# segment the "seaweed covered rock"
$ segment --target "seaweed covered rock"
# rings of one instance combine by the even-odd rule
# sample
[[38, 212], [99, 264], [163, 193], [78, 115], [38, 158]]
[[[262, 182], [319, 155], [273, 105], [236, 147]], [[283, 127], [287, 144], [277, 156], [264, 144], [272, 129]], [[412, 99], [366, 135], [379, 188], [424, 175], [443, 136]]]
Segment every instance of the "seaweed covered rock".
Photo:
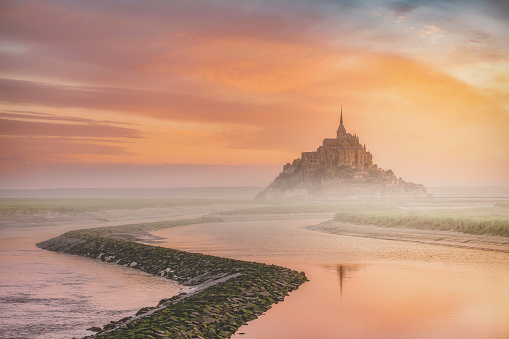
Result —
[[280, 302], [292, 291], [308, 280], [304, 273], [277, 266], [218, 257], [143, 244], [129, 241], [129, 237], [113, 237], [115, 233], [135, 232], [207, 222], [216, 222], [220, 220], [216, 218], [199, 218], [169, 222], [128, 225], [73, 231], [37, 244], [40, 248], [88, 257], [94, 259], [115, 263], [171, 279], [183, 285], [192, 287], [189, 291], [170, 298], [161, 300], [158, 306], [141, 308], [134, 316], [111, 322], [102, 328], [92, 327], [98, 333], [90, 336], [104, 338], [225, 338], [231, 336], [239, 327], [270, 309], [272, 304]]

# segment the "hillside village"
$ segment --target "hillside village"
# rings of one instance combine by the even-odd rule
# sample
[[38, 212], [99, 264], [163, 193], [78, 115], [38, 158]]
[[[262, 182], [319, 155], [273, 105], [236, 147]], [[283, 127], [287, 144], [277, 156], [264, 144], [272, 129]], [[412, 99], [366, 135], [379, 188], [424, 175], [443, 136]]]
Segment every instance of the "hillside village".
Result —
[[424, 185], [407, 182], [397, 177], [392, 170], [383, 170], [373, 163], [372, 154], [366, 150], [366, 145], [361, 143], [358, 136], [347, 132], [343, 120], [343, 115], [341, 109], [340, 122], [336, 132], [336, 138], [325, 138], [315, 152], [302, 152], [302, 157], [284, 165], [283, 170], [269, 186], [257, 196], [261, 199], [301, 198], [313, 197], [324, 198], [387, 198], [410, 197], [424, 197], [429, 196]]

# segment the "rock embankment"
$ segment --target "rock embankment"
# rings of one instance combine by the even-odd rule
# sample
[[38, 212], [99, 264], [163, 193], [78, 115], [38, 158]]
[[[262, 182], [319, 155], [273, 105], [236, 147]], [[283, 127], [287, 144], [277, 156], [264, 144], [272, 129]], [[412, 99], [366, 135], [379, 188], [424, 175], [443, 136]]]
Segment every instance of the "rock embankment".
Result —
[[217, 257], [142, 244], [115, 237], [117, 233], [137, 232], [204, 222], [218, 221], [217, 217], [194, 219], [156, 223], [128, 225], [73, 231], [37, 244], [41, 248], [53, 251], [68, 253], [115, 263], [172, 279], [182, 285], [192, 287], [189, 291], [161, 301], [157, 307], [147, 307], [140, 310], [135, 316], [113, 321], [101, 328], [94, 328], [99, 332], [92, 337], [109, 338], [228, 338], [243, 324], [256, 318], [307, 280], [304, 273], [277, 266]]

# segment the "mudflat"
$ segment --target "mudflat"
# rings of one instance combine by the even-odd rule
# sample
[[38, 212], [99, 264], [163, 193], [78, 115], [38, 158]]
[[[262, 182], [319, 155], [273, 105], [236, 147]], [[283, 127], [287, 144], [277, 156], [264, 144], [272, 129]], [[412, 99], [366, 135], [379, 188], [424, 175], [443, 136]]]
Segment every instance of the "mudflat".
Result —
[[307, 229], [328, 233], [349, 236], [401, 241], [435, 244], [448, 246], [490, 250], [505, 252], [509, 252], [509, 237], [490, 235], [482, 235], [468, 234], [455, 231], [431, 230], [427, 230], [401, 227], [393, 228], [371, 225], [361, 225], [352, 223], [328, 221], [320, 224], [307, 227]]

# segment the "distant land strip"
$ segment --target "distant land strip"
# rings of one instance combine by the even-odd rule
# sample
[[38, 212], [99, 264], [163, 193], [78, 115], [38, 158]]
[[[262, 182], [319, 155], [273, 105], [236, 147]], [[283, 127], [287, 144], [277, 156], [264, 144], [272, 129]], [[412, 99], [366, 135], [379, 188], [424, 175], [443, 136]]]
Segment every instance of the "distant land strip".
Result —
[[202, 223], [222, 221], [213, 217], [200, 217], [202, 218], [95, 228], [71, 231], [37, 244], [37, 247], [52, 251], [73, 254], [118, 264], [168, 278], [191, 289], [170, 298], [161, 300], [158, 306], [142, 308], [136, 315], [112, 322], [102, 327], [89, 328], [97, 333], [88, 338], [228, 338], [244, 324], [255, 319], [270, 308], [272, 304], [277, 303], [307, 280], [305, 273], [278, 266], [218, 257], [137, 243], [130, 240], [151, 230]]
[[332, 220], [362, 225], [374, 225], [384, 227], [405, 227], [418, 229], [431, 230], [453, 231], [477, 235], [488, 235], [509, 237], [509, 219], [502, 217], [498, 218], [478, 217], [471, 217], [467, 218], [463, 217], [431, 216], [417, 215], [367, 215], [359, 213], [351, 213], [337, 212]]
[[350, 223], [360, 225], [370, 225], [388, 228], [404, 227], [425, 230], [453, 231], [461, 233], [477, 235], [487, 235], [509, 237], [509, 220], [507, 216], [509, 205], [505, 202], [498, 202], [496, 206], [500, 208], [499, 215], [457, 216], [437, 215], [433, 216], [410, 214], [386, 203], [380, 202], [373, 202], [360, 204], [355, 201], [351, 202], [347, 201], [340, 205], [336, 203], [324, 203], [320, 204], [310, 203], [304, 203], [289, 205], [282, 205], [260, 206], [219, 212], [218, 214], [225, 215], [278, 214], [313, 213], [323, 213], [336, 212], [332, 221]]

